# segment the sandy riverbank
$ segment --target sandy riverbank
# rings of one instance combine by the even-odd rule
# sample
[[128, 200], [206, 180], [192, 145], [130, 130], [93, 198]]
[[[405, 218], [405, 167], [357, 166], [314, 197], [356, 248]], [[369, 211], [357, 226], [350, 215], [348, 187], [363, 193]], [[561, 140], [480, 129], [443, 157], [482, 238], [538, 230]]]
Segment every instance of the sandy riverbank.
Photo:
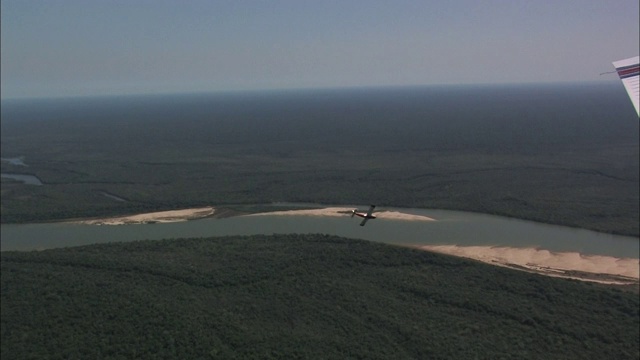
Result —
[[423, 245], [416, 248], [455, 256], [469, 258], [495, 265], [557, 277], [570, 278], [580, 280], [611, 284], [630, 285], [637, 285], [640, 277], [640, 260], [631, 258], [619, 258], [595, 255], [585, 255], [574, 252], [554, 252], [532, 248], [521, 248], [478, 246], [437, 245]]
[[191, 220], [205, 217], [213, 215], [216, 210], [212, 207], [204, 207], [200, 208], [196, 208], [157, 212], [139, 214], [135, 215], [109, 218], [75, 221], [75, 223], [94, 225], [114, 225], [137, 224], [160, 223], [177, 222]]

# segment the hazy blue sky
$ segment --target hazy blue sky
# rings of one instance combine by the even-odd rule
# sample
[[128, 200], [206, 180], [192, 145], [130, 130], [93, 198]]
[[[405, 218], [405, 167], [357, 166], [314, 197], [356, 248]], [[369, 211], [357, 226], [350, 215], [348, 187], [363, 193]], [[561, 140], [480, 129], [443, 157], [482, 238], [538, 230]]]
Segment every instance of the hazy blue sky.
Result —
[[509, 83], [571, 81], [611, 81], [616, 75], [598, 76], [602, 72], [613, 70], [612, 61], [639, 54], [639, 0], [455, 0], [448, 1], [362, 0], [179, 1], [161, 0], [1, 0], [1, 98], [140, 93], [157, 93], [262, 89], [429, 84]]

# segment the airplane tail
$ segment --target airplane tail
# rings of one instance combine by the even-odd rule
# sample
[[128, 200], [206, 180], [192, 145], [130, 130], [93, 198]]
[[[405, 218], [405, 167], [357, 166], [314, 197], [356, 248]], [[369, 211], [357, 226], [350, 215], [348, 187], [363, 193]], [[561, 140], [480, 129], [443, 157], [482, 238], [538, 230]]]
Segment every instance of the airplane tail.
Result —
[[356, 212], [355, 208], [354, 210], [351, 211], [351, 217], [355, 217], [354, 216]]

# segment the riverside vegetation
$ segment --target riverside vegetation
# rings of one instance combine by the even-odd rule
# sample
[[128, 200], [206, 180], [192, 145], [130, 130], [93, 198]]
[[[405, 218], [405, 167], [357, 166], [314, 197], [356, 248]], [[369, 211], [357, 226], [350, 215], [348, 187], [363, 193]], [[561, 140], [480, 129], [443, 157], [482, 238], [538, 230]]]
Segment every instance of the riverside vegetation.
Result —
[[346, 90], [243, 94], [79, 99], [2, 103], [2, 157], [23, 157], [27, 167], [2, 161], [2, 173], [30, 173], [43, 181], [45, 186], [27, 186], [11, 180], [2, 179], [2, 222], [34, 222], [72, 218], [128, 214], [198, 206], [282, 202], [308, 202], [332, 204], [373, 203], [386, 206], [436, 208], [482, 212], [633, 236], [639, 236], [639, 152], [638, 125], [623, 90], [609, 85], [557, 85]]
[[[3, 223], [114, 215], [210, 205], [228, 207], [227, 214], [256, 210], [249, 204], [277, 202], [359, 203], [370, 202], [389, 206], [438, 208], [477, 211], [638, 236], [638, 120], [622, 111], [629, 105], [625, 93], [611, 86], [457, 87], [285, 93], [3, 102], [0, 145], [3, 158], [22, 157], [26, 166], [2, 160], [2, 173], [34, 174], [45, 183], [40, 187], [2, 178], [1, 219]], [[1, 359], [172, 358], [214, 359], [251, 358], [588, 359], [639, 358], [639, 303], [637, 292], [568, 280], [554, 279], [427, 252], [324, 235], [277, 235], [114, 243], [32, 252], [1, 252]]]
[[1, 256], [1, 354], [3, 359], [74, 359], [183, 358], [196, 359], [296, 358], [355, 359], [636, 359], [640, 356], [639, 301], [637, 294], [589, 283], [540, 276], [453, 257], [389, 245], [322, 235], [290, 235], [283, 235], [113, 243], [33, 252], [3, 252]]

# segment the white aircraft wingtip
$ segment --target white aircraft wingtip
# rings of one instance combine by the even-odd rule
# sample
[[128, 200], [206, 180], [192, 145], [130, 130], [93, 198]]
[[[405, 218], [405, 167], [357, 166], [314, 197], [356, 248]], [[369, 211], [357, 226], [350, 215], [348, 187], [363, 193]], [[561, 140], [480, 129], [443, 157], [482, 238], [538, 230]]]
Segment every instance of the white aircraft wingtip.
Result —
[[640, 116], [640, 74], [639, 60], [640, 56], [636, 56], [634, 57], [613, 62], [613, 64], [633, 104], [638, 115]]

